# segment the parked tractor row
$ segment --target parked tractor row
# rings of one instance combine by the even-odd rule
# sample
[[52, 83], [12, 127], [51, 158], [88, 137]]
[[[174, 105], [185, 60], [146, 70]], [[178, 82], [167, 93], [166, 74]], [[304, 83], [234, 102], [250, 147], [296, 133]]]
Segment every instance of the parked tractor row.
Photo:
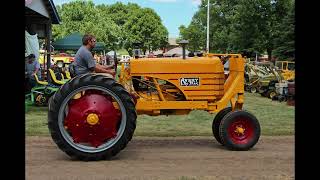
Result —
[[277, 100], [281, 102], [286, 100], [290, 105], [294, 104], [294, 95], [295, 97], [294, 88], [295, 88], [294, 81], [295, 76], [294, 69], [294, 62], [282, 61], [278, 61], [275, 66], [269, 62], [263, 62], [253, 63], [247, 62], [245, 66], [245, 91], [253, 93], [260, 93], [262, 96], [267, 97], [273, 100]]

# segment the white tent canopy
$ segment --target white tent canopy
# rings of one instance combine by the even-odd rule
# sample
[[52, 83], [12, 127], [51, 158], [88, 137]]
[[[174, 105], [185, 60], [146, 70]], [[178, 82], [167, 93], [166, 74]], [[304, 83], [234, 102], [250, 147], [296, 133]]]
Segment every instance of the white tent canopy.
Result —
[[[106, 53], [106, 54], [110, 56], [114, 56], [115, 51], [114, 53], [114, 51], [110, 51]], [[120, 55], [118, 54], [120, 53], [116, 52], [116, 55]]]
[[163, 54], [163, 50], [158, 50], [156, 51], [151, 52], [155, 55]]
[[[166, 55], [166, 57], [175, 55], [176, 56], [182, 56], [182, 47], [178, 47], [174, 48], [163, 54], [165, 57]], [[190, 51], [189, 52], [186, 48], [186, 57]]]

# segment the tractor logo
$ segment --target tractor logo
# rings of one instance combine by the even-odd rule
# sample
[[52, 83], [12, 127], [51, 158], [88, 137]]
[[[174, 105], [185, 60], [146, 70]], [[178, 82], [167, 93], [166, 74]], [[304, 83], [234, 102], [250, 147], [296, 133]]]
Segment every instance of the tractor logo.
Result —
[[200, 84], [200, 78], [180, 78], [180, 86], [199, 86]]

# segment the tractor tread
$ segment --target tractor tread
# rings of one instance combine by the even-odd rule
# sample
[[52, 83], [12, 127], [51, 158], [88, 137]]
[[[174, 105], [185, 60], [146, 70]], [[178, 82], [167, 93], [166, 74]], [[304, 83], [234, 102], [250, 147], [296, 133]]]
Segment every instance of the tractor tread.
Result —
[[217, 113], [212, 123], [212, 130], [214, 137], [219, 143], [223, 145], [223, 144], [221, 140], [219, 133], [219, 127], [221, 123], [222, 118], [228, 113], [232, 111], [232, 108], [231, 107], [227, 107], [223, 109]]

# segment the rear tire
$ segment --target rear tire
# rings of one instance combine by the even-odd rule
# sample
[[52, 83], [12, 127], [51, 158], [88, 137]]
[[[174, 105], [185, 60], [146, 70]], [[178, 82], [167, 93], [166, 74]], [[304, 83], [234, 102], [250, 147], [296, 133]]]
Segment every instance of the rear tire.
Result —
[[277, 95], [278, 94], [274, 91], [276, 90], [268, 90], [266, 94], [266, 98], [267, 97], [271, 99]]
[[[124, 149], [133, 136], [136, 126], [136, 120], [137, 116], [134, 103], [131, 97], [122, 85], [117, 83], [114, 79], [101, 75], [102, 74], [87, 74], [75, 77], [61, 86], [59, 90], [52, 96], [49, 102], [48, 122], [48, 126], [52, 138], [60, 149], [73, 158], [86, 161], [92, 161], [108, 159], [117, 154], [123, 149]], [[95, 149], [89, 146], [78, 144], [66, 137], [72, 136], [71, 134], [67, 134], [67, 130], [63, 127], [63, 123], [65, 120], [62, 115], [67, 107], [66, 103], [68, 103], [72, 96], [77, 93], [91, 88], [95, 88], [106, 89], [102, 92], [108, 92], [114, 98], [119, 100], [115, 100], [119, 104], [122, 115], [119, 127], [120, 127], [115, 138], [109, 140], [100, 148]]]
[[239, 110], [239, 111], [230, 112], [224, 116], [224, 117], [221, 122], [219, 132], [222, 143], [230, 150], [243, 151], [249, 150], [251, 148], [258, 142], [260, 135], [261, 132], [259, 123], [255, 116], [248, 112]]
[[219, 132], [219, 127], [221, 123], [221, 121], [226, 114], [232, 111], [232, 108], [231, 107], [227, 107], [225, 108], [218, 112], [218, 113], [215, 117], [212, 123], [212, 131], [215, 138], [219, 143], [223, 145], [223, 144], [220, 137]]
[[286, 101], [286, 97], [281, 95], [281, 97], [280, 95], [278, 99], [280, 103], [281, 102]]
[[258, 90], [254, 87], [251, 87], [250, 90], [251, 93], [256, 93], [257, 91]]

